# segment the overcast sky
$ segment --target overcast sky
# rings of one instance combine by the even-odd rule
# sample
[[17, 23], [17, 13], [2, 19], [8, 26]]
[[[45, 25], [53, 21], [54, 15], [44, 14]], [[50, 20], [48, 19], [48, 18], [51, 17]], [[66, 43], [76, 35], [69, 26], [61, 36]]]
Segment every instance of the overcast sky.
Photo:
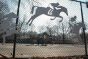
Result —
[[[31, 2], [32, 0], [21, 0], [20, 14], [20, 20], [23, 21], [24, 16], [26, 20], [26, 23], [30, 18], [32, 15], [30, 13], [32, 5], [32, 3], [36, 6], [43, 7], [47, 7], [50, 3], [54, 2], [53, 3], [57, 2], [62, 6], [66, 7], [68, 11], [68, 16], [64, 15], [66, 14], [64, 13], [59, 14], [62, 15], [64, 19], [63, 22], [64, 22], [68, 21], [70, 17], [72, 17], [76, 15], [77, 17], [77, 22], [80, 22], [81, 20], [80, 6], [78, 2], [75, 2], [67, 0], [33, 0], [39, 2], [38, 3], [34, 2]], [[62, 20], [59, 18], [54, 19], [56, 20], [51, 21], [50, 19], [54, 17], [49, 16], [42, 14], [44, 15], [41, 15], [34, 20], [33, 23], [37, 29], [38, 25], [39, 26], [45, 25], [46, 26], [49, 24], [51, 24], [51, 26], [56, 25], [58, 20]], [[16, 13], [17, 11], [17, 4], [18, 0], [7, 0], [7, 3], [10, 9], [10, 12], [12, 12]], [[88, 12], [88, 7], [87, 9], [85, 4], [82, 5], [83, 7], [84, 20], [87, 24], [88, 22], [88, 14], [87, 16]], [[88, 0], [82, 0], [80, 1], [84, 1], [84, 2]]]

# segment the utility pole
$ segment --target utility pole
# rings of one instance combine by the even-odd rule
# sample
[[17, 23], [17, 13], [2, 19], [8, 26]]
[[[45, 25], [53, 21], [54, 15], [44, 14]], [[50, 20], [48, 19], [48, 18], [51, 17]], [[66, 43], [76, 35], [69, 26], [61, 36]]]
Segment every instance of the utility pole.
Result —
[[82, 4], [83, 3], [88, 4], [85, 2], [74, 0], [69, 0], [72, 1], [79, 2], [80, 4], [81, 11], [82, 21], [82, 26], [83, 34], [83, 38], [85, 46], [85, 54], [87, 57], [87, 42], [85, 32], [85, 27], [83, 15]]
[[[15, 56], [16, 46], [17, 34], [15, 32], [14, 36], [14, 40], [13, 43], [14, 41], [13, 50], [13, 59], [15, 59]], [[18, 22], [19, 16], [19, 12], [20, 4], [21, 0], [19, 0], [18, 3], [17, 14], [18, 18], [17, 16], [16, 22], [16, 26], [15, 29], [17, 33]]]

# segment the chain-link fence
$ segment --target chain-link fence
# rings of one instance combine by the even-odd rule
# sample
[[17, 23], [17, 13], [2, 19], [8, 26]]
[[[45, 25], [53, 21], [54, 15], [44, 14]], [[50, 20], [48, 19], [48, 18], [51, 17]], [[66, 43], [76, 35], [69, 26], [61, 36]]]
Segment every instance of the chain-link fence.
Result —
[[[82, 19], [80, 6], [78, 2], [71, 1], [53, 0], [20, 0], [19, 6], [18, 8], [18, 4], [19, 0], [2, 0], [4, 1], [0, 1], [0, 54], [9, 57], [13, 57], [13, 55], [16, 57], [23, 57], [21, 58], [28, 57], [50, 57], [67, 56], [72, 56], [77, 55], [77, 56], [81, 55], [85, 55], [85, 44], [83, 43], [88, 43], [87, 42], [88, 36], [87, 38], [88, 33], [87, 24], [88, 26], [87, 19], [87, 9], [85, 5], [85, 3], [83, 3], [82, 7], [83, 7], [82, 11], [84, 16], [83, 19]], [[84, 20], [85, 25], [84, 26], [82, 20]], [[16, 42], [15, 42], [14, 43], [14, 38], [16, 38]], [[84, 28], [85, 32], [84, 34], [83, 30]], [[16, 47], [13, 45], [16, 43]], [[86, 38], [86, 42], [85, 41], [84, 37]], [[13, 51], [16, 53], [14, 55]], [[13, 35], [16, 34], [15, 36]], [[84, 35], [85, 33], [85, 37]], [[20, 12], [17, 12], [18, 11]], [[15, 52], [14, 50], [15, 49]]]

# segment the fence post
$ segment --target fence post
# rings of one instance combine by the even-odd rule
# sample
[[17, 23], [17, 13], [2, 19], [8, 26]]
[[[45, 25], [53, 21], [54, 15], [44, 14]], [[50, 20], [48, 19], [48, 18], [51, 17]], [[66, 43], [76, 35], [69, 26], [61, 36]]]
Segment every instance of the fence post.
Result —
[[82, 26], [83, 32], [83, 36], [85, 47], [85, 54], [87, 57], [87, 43], [86, 40], [87, 42], [85, 32], [85, 27], [83, 15], [82, 4], [80, 1], [81, 12], [82, 20]]
[[[13, 43], [14, 41], [13, 50], [13, 59], [15, 59], [15, 55], [16, 47], [16, 42], [17, 36], [15, 32], [14, 36], [14, 40]], [[20, 4], [21, 0], [19, 0], [18, 3], [17, 14], [18, 18], [17, 16], [16, 22], [16, 26], [15, 29], [17, 33], [18, 20], [19, 18], [19, 12]]]

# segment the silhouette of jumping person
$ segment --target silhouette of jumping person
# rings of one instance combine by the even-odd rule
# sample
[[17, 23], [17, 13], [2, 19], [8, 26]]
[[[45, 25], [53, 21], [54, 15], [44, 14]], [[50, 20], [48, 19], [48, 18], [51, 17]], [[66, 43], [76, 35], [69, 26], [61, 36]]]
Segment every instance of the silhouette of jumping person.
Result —
[[50, 3], [48, 7], [52, 8], [48, 11], [48, 14], [52, 15], [52, 11], [55, 10], [57, 10], [55, 9], [59, 7], [59, 3]]

